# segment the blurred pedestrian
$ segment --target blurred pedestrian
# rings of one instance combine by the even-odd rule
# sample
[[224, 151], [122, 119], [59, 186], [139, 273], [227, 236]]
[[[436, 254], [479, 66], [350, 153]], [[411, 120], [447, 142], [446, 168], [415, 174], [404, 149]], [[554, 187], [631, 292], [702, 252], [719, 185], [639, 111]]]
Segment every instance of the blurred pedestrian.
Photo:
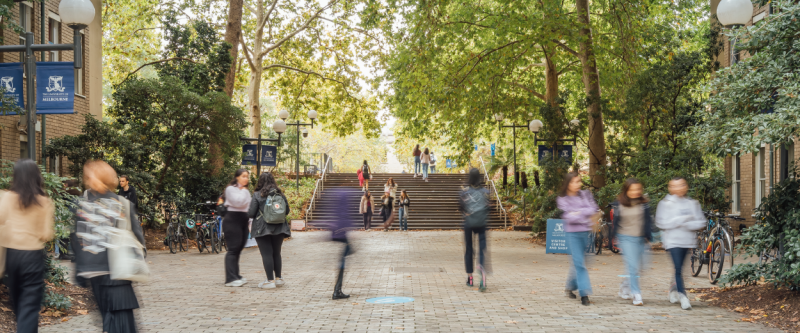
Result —
[[[332, 299], [345, 299], [351, 296], [342, 292], [346, 256], [352, 253], [351, 246], [348, 240], [347, 234], [352, 225], [346, 209], [338, 209], [334, 220], [329, 226], [331, 233], [332, 241], [341, 243], [345, 246], [341, 253], [338, 274]], [[334, 201], [338, 207], [351, 207], [350, 195], [344, 189], [333, 189], [328, 194]]]
[[408, 230], [408, 219], [410, 207], [410, 200], [406, 191], [407, 190], [402, 190], [399, 200], [399, 209], [400, 225], [400, 229], [406, 231]]
[[20, 159], [14, 165], [10, 191], [0, 191], [0, 243], [0, 247], [5, 248], [5, 266], [3, 271], [7, 274], [6, 280], [12, 308], [17, 324], [17, 332], [37, 332], [39, 316], [44, 292], [44, 282], [46, 269], [44, 248], [46, 243], [54, 238], [54, 204], [44, 191], [44, 181], [36, 163], [29, 159]]
[[436, 158], [433, 152], [431, 150], [430, 152], [430, 160], [431, 158], [430, 167], [430, 172], [431, 174], [436, 173]]
[[226, 277], [225, 286], [232, 287], [240, 287], [248, 281], [240, 275], [239, 262], [241, 252], [247, 242], [249, 234], [249, 219], [248, 212], [252, 198], [248, 188], [249, 178], [249, 172], [245, 169], [238, 169], [235, 173], [234, 178], [227, 186], [224, 193], [225, 200], [224, 204], [227, 209], [222, 226], [227, 247], [227, 252], [225, 258], [225, 265]]
[[281, 274], [282, 268], [281, 247], [285, 238], [291, 237], [291, 229], [287, 221], [287, 217], [290, 213], [287, 199], [278, 186], [273, 175], [268, 172], [260, 174], [249, 208], [248, 215], [253, 221], [251, 235], [256, 240], [262, 259], [262, 263], [266, 272], [267, 279], [259, 284], [259, 288], [268, 289], [279, 287], [285, 284]]
[[420, 175], [421, 175], [421, 153], [420, 146], [418, 143], [414, 148], [412, 153], [414, 157], [414, 178], [415, 178]]
[[76, 253], [76, 280], [83, 285], [88, 281], [90, 285], [101, 316], [103, 332], [114, 333], [132, 333], [137, 331], [133, 310], [140, 307], [131, 282], [127, 280], [110, 279], [111, 258], [106, 247], [111, 240], [110, 234], [106, 231], [110, 228], [119, 228], [120, 216], [126, 218], [131, 231], [140, 244], [145, 245], [142, 229], [138, 219], [135, 205], [123, 197], [112, 192], [118, 185], [117, 174], [111, 166], [102, 161], [90, 161], [83, 166], [83, 182], [87, 190], [79, 202], [75, 217]]
[[481, 274], [481, 278], [479, 286], [480, 291], [485, 291], [487, 287], [486, 275], [487, 275], [486, 261], [487, 253], [487, 223], [490, 211], [489, 198], [489, 193], [487, 189], [483, 187], [482, 180], [482, 176], [477, 168], [472, 168], [469, 172], [467, 187], [460, 194], [459, 206], [464, 218], [465, 267], [467, 275], [467, 286], [474, 286], [473, 274], [474, 268], [474, 237], [477, 233], [479, 246], [478, 251], [478, 268]]
[[568, 248], [571, 255], [572, 263], [566, 283], [566, 294], [571, 298], [576, 298], [573, 290], [578, 290], [581, 298], [581, 304], [589, 306], [590, 302], [588, 297], [592, 292], [588, 271], [586, 267], [584, 255], [590, 232], [596, 222], [592, 217], [600, 211], [591, 192], [587, 190], [582, 190], [582, 181], [580, 175], [575, 172], [570, 172], [565, 177], [556, 200], [558, 208], [563, 211], [562, 217], [564, 221]]
[[391, 176], [387, 181], [387, 182], [384, 186], [384, 192], [389, 192], [390, 196], [393, 200], [396, 199], [396, 191], [398, 187], [398, 184], [394, 182], [393, 178]]
[[394, 201], [389, 192], [387, 190], [381, 198], [382, 205], [381, 210], [381, 215], [383, 219], [383, 231], [388, 231], [392, 224], [394, 220], [393, 207], [394, 209]]
[[369, 181], [372, 179], [371, 170], [368, 164], [367, 160], [364, 160], [361, 168], [362, 174], [362, 176], [364, 180], [364, 185], [362, 189], [362, 193], [369, 190]]
[[656, 226], [662, 230], [662, 245], [670, 253], [674, 266], [674, 273], [675, 284], [670, 288], [669, 299], [671, 303], [680, 303], [683, 310], [691, 309], [691, 304], [686, 294], [684, 282], [682, 276], [682, 269], [686, 256], [696, 247], [697, 239], [696, 231], [705, 228], [707, 223], [699, 202], [686, 196], [689, 188], [685, 178], [677, 177], [671, 180], [668, 185], [669, 195], [659, 202], [656, 215]]
[[357, 176], [359, 180], [360, 187], [363, 189], [364, 185], [364, 181], [363, 174], [361, 169], [360, 167], [357, 171]]
[[431, 158], [428, 147], [427, 149], [426, 147], [424, 151], [421, 155], [421, 159], [423, 174], [423, 180], [428, 181], [428, 173], [429, 167], [431, 160]]
[[628, 279], [632, 295], [620, 294], [623, 299], [633, 298], [633, 305], [639, 306], [643, 305], [639, 279], [647, 251], [647, 244], [652, 241], [652, 228], [653, 224], [650, 206], [647, 198], [643, 196], [643, 186], [636, 178], [630, 178], [624, 183], [616, 201], [612, 203], [613, 219], [610, 240], [616, 237], [620, 246], [628, 273]]
[[373, 199], [371, 195], [370, 191], [366, 191], [362, 197], [360, 202], [359, 213], [363, 215], [363, 222], [365, 231], [368, 231], [370, 228], [373, 215]]

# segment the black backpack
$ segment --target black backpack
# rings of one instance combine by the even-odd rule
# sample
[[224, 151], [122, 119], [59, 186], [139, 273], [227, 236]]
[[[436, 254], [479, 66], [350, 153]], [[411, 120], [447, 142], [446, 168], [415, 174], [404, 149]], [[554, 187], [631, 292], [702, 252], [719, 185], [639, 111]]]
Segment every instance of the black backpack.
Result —
[[488, 193], [485, 189], [470, 187], [461, 193], [461, 198], [465, 216], [465, 226], [470, 227], [486, 227], [490, 211], [490, 207], [488, 197]]

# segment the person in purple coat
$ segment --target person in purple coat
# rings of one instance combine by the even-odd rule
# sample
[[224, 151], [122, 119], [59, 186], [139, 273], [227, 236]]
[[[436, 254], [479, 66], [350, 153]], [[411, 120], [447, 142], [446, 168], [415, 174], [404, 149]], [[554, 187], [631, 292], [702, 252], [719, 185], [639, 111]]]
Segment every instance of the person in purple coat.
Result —
[[[350, 298], [350, 295], [342, 293], [342, 288], [345, 264], [345, 258], [353, 252], [351, 247], [348, 241], [347, 234], [352, 227], [352, 223], [346, 209], [338, 209], [335, 219], [329, 224], [329, 228], [332, 234], [332, 241], [336, 242], [340, 242], [344, 244], [344, 248], [341, 255], [338, 275], [332, 298], [333, 300]], [[337, 207], [350, 207], [355, 204], [354, 200], [350, 198], [346, 190], [340, 189], [336, 189], [329, 193], [335, 200]]]
[[556, 200], [558, 208], [563, 211], [562, 218], [565, 223], [567, 243], [572, 259], [572, 265], [566, 283], [566, 295], [571, 298], [577, 298], [573, 291], [578, 290], [581, 297], [581, 304], [590, 306], [589, 296], [592, 292], [588, 271], [585, 264], [584, 250], [587, 246], [588, 238], [594, 222], [591, 218], [599, 209], [590, 191], [582, 189], [582, 181], [580, 175], [575, 172], [571, 172], [566, 175]]

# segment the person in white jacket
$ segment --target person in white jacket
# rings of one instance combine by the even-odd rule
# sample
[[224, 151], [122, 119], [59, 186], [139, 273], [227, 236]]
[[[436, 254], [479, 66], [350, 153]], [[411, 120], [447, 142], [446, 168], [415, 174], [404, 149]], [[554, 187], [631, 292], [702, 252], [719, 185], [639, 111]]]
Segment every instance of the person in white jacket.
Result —
[[669, 297], [671, 303], [680, 302], [682, 309], [687, 310], [692, 308], [686, 293], [681, 271], [686, 257], [690, 250], [696, 247], [697, 239], [696, 231], [706, 227], [707, 221], [698, 202], [686, 196], [688, 189], [688, 184], [684, 178], [676, 177], [669, 182], [668, 188], [670, 194], [659, 202], [656, 215], [656, 226], [662, 230], [662, 240], [663, 246], [671, 255], [675, 271], [675, 288], [670, 290]]

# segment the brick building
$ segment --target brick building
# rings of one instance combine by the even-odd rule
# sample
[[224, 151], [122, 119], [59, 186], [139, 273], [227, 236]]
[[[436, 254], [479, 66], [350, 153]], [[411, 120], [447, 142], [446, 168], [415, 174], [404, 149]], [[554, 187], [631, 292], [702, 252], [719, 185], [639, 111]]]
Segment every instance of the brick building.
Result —
[[[755, 209], [760, 205], [762, 198], [768, 195], [772, 166], [775, 184], [788, 177], [794, 177], [791, 171], [794, 164], [800, 156], [800, 145], [795, 137], [793, 144], [783, 146], [763, 144], [758, 153], [749, 153], [726, 157], [724, 164], [727, 176], [731, 182], [731, 186], [726, 192], [731, 202], [730, 213], [746, 218], [745, 225], [751, 225], [755, 223], [753, 215]], [[731, 44], [725, 35], [724, 39], [724, 49], [718, 60], [722, 67], [726, 67], [747, 56], [746, 52], [738, 52], [734, 45], [734, 57], [731, 56]], [[754, 8], [752, 19], [746, 24], [749, 26], [757, 23], [772, 14], [773, 8], [769, 5]], [[714, 15], [720, 0], [711, 0], [711, 11]], [[771, 157], [773, 163], [769, 162]]]
[[[76, 70], [74, 114], [47, 115], [44, 123], [41, 115], [37, 117], [36, 136], [37, 162], [42, 162], [42, 131], [46, 135], [45, 139], [78, 134], [83, 123], [85, 114], [90, 114], [102, 119], [102, 47], [101, 9], [102, 0], [91, 0], [95, 8], [95, 17], [92, 23], [83, 30], [83, 68]], [[44, 0], [40, 2], [16, 2], [12, 11], [12, 16], [25, 31], [34, 32], [35, 44], [42, 44], [42, 25], [45, 29], [44, 43], [73, 43], [73, 29], [62, 23], [58, 12], [60, 0]], [[0, 159], [15, 160], [27, 154], [27, 139], [24, 116], [14, 115], [0, 116]], [[43, 60], [41, 52], [35, 52], [36, 61], [74, 61], [73, 51], [46, 52]], [[4, 45], [13, 45], [24, 44], [24, 38], [8, 27], [4, 30], [0, 30]], [[15, 52], [0, 52], [0, 63], [20, 62], [22, 54]], [[48, 166], [55, 165], [54, 172], [61, 174], [65, 169], [58, 157], [55, 161], [48, 161]]]

